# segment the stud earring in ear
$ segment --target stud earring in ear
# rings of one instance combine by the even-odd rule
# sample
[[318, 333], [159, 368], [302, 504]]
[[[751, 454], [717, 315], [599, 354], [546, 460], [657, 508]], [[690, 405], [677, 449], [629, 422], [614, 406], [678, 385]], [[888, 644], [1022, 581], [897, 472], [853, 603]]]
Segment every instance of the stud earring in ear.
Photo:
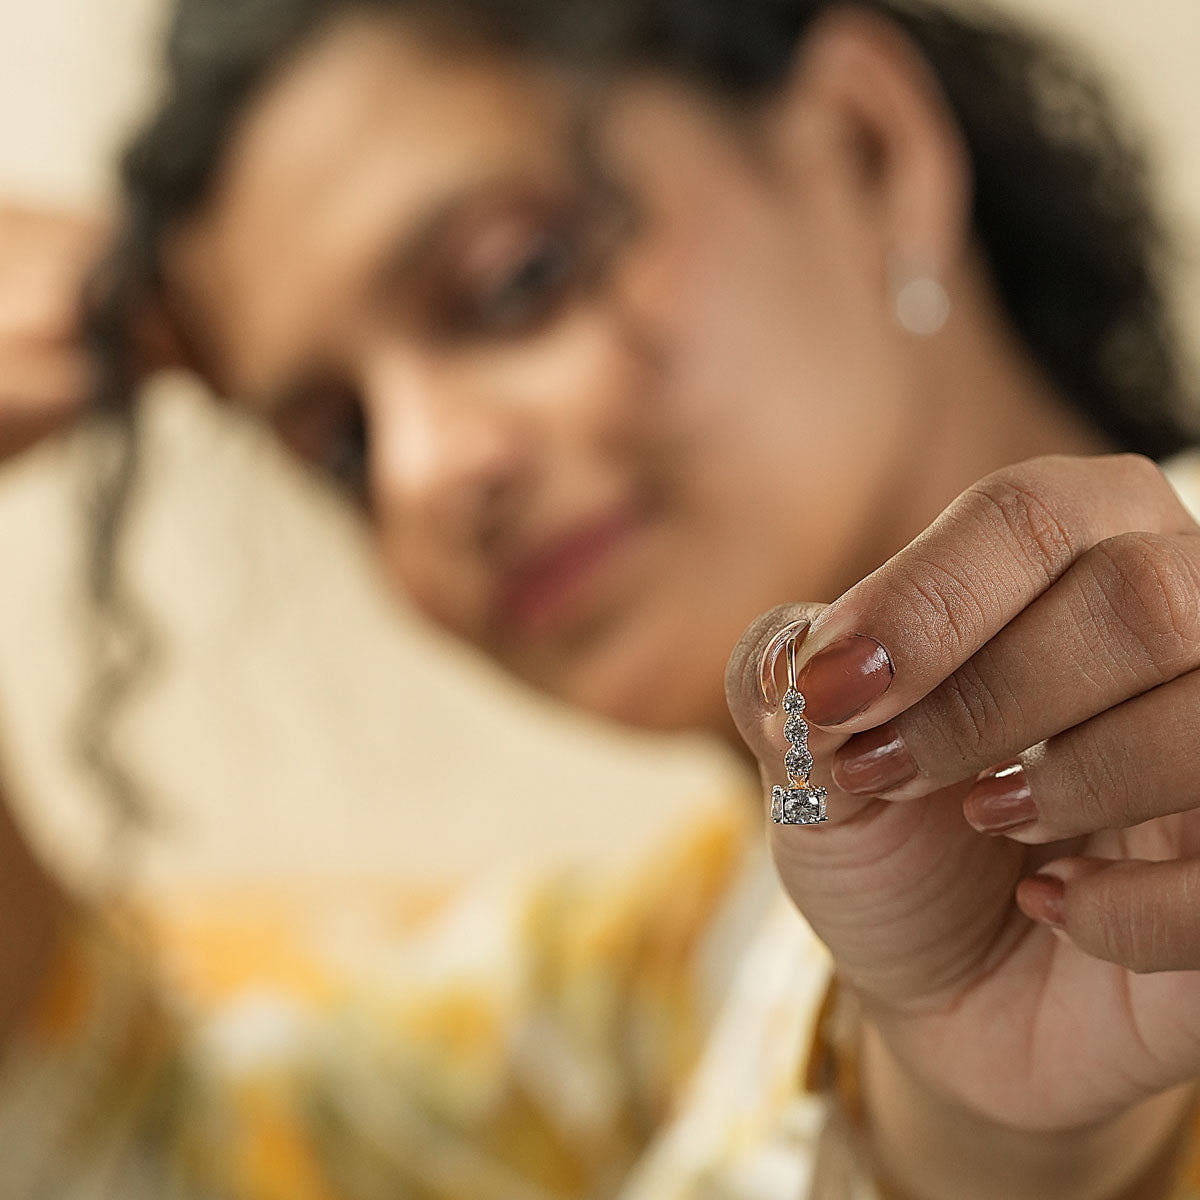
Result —
[[917, 337], [932, 337], [941, 332], [949, 318], [951, 307], [948, 293], [936, 275], [928, 271], [913, 270], [910, 265], [893, 260], [891, 272], [893, 299], [896, 317], [901, 327]]

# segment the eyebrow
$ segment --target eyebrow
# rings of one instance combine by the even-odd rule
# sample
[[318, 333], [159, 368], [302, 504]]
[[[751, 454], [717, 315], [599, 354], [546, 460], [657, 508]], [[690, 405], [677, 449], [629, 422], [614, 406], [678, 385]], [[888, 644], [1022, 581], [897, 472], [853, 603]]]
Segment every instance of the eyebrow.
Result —
[[[390, 246], [381, 265], [375, 269], [367, 286], [370, 293], [378, 293], [417, 273], [423, 260], [441, 240], [472, 198], [489, 183], [485, 180], [477, 180], [448, 190], [443, 195], [430, 202], [412, 230], [386, 240]], [[282, 384], [255, 391], [242, 392], [244, 402], [256, 413], [269, 419], [280, 415], [299, 400], [313, 385], [314, 372], [310, 363], [290, 375]]]
[[[494, 169], [491, 174], [454, 185], [427, 203], [412, 229], [402, 236], [389, 238], [390, 248], [368, 284], [370, 294], [382, 293], [419, 272], [423, 261], [446, 236], [448, 230], [473, 200], [488, 188], [516, 182], [517, 175], [510, 169]], [[595, 187], [598, 181], [594, 173], [595, 148], [593, 144], [595, 113], [577, 112], [571, 120], [567, 138], [568, 162], [587, 188]], [[245, 402], [258, 414], [270, 419], [278, 416], [299, 400], [312, 385], [313, 370], [304, 367], [281, 385], [245, 395]]]

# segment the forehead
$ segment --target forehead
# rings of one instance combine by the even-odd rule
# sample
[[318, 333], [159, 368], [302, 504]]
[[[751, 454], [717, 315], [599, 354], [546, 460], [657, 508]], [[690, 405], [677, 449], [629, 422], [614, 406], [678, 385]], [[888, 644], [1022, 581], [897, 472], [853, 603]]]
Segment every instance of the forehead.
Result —
[[397, 20], [357, 18], [338, 25], [289, 64], [245, 115], [231, 142], [217, 186], [203, 210], [168, 240], [164, 255], [167, 284], [204, 356], [212, 361], [228, 387], [251, 392], [269, 385], [299, 339], [319, 340], [334, 317], [352, 303], [378, 257], [417, 232], [433, 213], [491, 182], [561, 169], [568, 142], [570, 107], [563, 81], [501, 55], [438, 44]]

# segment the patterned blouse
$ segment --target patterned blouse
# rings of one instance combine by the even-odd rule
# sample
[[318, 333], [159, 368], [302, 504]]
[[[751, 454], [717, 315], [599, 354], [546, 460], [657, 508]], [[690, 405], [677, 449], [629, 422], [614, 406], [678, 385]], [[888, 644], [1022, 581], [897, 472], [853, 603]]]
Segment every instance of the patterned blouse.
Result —
[[[767, 861], [756, 804], [742, 802], [681, 831], [632, 879], [585, 878], [568, 872], [537, 878], [495, 878], [449, 894], [280, 892], [198, 895], [155, 912], [76, 910], [64, 924], [53, 970], [32, 1010], [0, 1058], [0, 1195], [6, 1200], [798, 1200], [878, 1200], [854, 1117], [852, 1056], [826, 953], [780, 892]], [[1179, 1162], [1173, 1200], [1200, 1200], [1200, 1123]], [[1200, 497], [1200, 468], [1194, 461], [1173, 470], [1184, 495]]]

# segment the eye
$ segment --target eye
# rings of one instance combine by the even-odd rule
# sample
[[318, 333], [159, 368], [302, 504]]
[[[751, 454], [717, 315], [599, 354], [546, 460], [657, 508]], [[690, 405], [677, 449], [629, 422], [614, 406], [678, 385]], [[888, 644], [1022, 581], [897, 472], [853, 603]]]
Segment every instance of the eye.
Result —
[[481, 332], [498, 335], [519, 333], [533, 328], [552, 313], [575, 279], [578, 257], [574, 243], [565, 232], [548, 230], [536, 235], [523, 254], [494, 284], [483, 289], [467, 307], [466, 322]]
[[293, 400], [273, 419], [277, 433], [288, 448], [331, 478], [351, 495], [361, 500], [365, 498], [367, 486], [367, 428], [361, 406], [353, 394], [336, 389], [318, 391]]
[[366, 423], [361, 408], [355, 405], [335, 431], [329, 442], [321, 464], [330, 476], [352, 495], [360, 499], [365, 499], [367, 491], [367, 434]]

